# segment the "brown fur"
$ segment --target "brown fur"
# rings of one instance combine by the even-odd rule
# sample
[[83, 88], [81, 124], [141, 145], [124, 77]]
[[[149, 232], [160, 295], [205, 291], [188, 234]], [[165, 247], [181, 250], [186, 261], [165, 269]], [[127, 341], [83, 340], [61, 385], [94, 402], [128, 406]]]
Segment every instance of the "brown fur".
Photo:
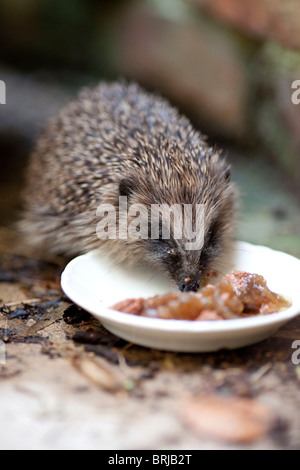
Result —
[[[219, 151], [208, 146], [203, 135], [194, 129], [188, 120], [182, 116], [162, 98], [145, 92], [136, 84], [115, 83], [111, 84], [102, 83], [94, 89], [85, 89], [52, 120], [38, 141], [29, 166], [27, 187], [24, 197], [24, 216], [20, 226], [29, 243], [33, 246], [42, 247], [49, 252], [73, 255], [103, 246], [116, 260], [136, 263], [145, 259], [166, 269], [174, 280], [178, 281], [181, 276], [195, 278], [197, 271], [207, 270], [213, 260], [224, 251], [229, 241], [235, 209], [235, 190], [228, 177], [228, 166]], [[176, 277], [162, 260], [154, 245], [144, 240], [99, 240], [96, 234], [96, 226], [99, 221], [96, 211], [99, 204], [108, 203], [118, 206], [119, 186], [121, 181], [125, 182], [125, 187], [129, 192], [130, 202], [146, 204], [149, 208], [153, 203], [180, 204], [206, 204], [206, 233], [214, 220], [218, 219], [218, 250], [208, 256], [210, 260], [203, 269], [199, 268], [199, 253], [186, 253], [181, 243], [176, 243], [176, 249], [181, 255], [181, 268]]]

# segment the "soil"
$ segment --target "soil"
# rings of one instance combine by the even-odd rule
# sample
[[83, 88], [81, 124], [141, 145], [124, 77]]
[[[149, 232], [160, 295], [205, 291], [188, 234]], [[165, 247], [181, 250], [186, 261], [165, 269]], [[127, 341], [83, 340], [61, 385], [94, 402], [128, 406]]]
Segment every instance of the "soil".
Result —
[[299, 391], [300, 367], [291, 360], [299, 357], [292, 348], [293, 342], [300, 339], [300, 318], [294, 320], [264, 342], [234, 351], [223, 350], [216, 353], [196, 354], [180, 354], [139, 347], [122, 340], [106, 331], [97, 320], [73, 304], [61, 291], [59, 279], [66, 260], [48, 260], [36, 253], [29, 253], [8, 229], [0, 229], [0, 412], [1, 418], [0, 449], [236, 449], [300, 449]]

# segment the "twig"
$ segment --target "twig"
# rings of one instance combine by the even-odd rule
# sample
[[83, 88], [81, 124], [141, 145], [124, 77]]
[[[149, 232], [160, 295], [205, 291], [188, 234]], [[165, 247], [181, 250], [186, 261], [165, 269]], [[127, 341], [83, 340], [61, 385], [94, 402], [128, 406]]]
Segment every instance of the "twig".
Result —
[[34, 298], [32, 299], [26, 299], [3, 304], [4, 305], [7, 307], [12, 307], [17, 306], [23, 304], [30, 304], [38, 302], [39, 302], [43, 299], [38, 298]]
[[252, 382], [257, 382], [263, 377], [271, 370], [273, 366], [272, 363], [267, 363], [267, 364], [263, 366], [257, 371], [253, 374], [251, 378]]

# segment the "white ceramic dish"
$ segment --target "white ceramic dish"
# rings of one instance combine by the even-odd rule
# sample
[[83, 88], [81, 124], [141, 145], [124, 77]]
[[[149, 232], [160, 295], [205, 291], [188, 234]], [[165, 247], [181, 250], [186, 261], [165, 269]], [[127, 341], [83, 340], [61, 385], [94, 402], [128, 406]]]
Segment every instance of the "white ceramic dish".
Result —
[[292, 306], [287, 310], [268, 315], [241, 319], [199, 322], [156, 319], [136, 316], [115, 311], [107, 308], [119, 301], [129, 298], [147, 297], [166, 292], [173, 288], [168, 279], [144, 266], [134, 270], [115, 265], [96, 250], [72, 260], [65, 269], [61, 278], [62, 289], [72, 301], [98, 318], [106, 329], [124, 339], [139, 345], [165, 350], [181, 352], [199, 352], [216, 351], [223, 348], [232, 349], [256, 343], [272, 335], [283, 325], [300, 313], [300, 261], [290, 255], [261, 246], [256, 246], [243, 242], [236, 242], [226, 273], [236, 269], [260, 274], [264, 276], [270, 289], [287, 297], [292, 301]]

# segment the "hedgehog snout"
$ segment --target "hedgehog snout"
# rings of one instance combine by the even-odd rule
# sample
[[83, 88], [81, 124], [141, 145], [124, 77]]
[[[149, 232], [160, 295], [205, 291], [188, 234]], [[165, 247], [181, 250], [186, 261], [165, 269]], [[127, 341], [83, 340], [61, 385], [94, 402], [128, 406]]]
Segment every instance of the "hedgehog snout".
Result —
[[195, 280], [192, 280], [188, 278], [185, 279], [179, 282], [178, 286], [180, 291], [185, 292], [196, 292], [199, 290], [200, 286], [200, 281], [199, 279]]

